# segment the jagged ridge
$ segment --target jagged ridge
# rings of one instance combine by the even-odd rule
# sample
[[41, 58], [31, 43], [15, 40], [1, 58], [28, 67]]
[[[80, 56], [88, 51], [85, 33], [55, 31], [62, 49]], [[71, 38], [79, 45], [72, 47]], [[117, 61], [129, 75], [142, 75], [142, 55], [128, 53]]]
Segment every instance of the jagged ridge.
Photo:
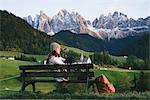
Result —
[[99, 19], [96, 18], [91, 24], [90, 20], [86, 20], [86, 19], [76, 12], [69, 13], [67, 10], [63, 9], [57, 13], [57, 14], [52, 17], [47, 16], [46, 14], [41, 11], [40, 10], [40, 15], [36, 15], [36, 16], [33, 21], [32, 18], [30, 15], [27, 17], [22, 18], [24, 19], [33, 27], [41, 31], [45, 32], [50, 35], [54, 35], [54, 34], [59, 32], [63, 30], [69, 30], [74, 33], [81, 34], [86, 33], [94, 37], [102, 39], [106, 39], [110, 40], [112, 38], [118, 39], [127, 37], [128, 36], [133, 36], [138, 35], [138, 33], [149, 31], [150, 31], [150, 16], [144, 19], [142, 18], [137, 19], [139, 20], [135, 20], [132, 18], [128, 18], [126, 14], [115, 12], [113, 14], [109, 13], [108, 16], [100, 15]]

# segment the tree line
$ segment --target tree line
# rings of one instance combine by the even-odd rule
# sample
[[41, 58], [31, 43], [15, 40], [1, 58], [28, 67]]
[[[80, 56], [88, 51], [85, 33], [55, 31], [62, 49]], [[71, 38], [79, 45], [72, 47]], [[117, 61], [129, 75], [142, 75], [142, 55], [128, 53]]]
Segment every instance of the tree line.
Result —
[[98, 64], [102, 66], [107, 64], [110, 65], [114, 65], [121, 68], [130, 69], [128, 68], [135, 69], [139, 69], [137, 70], [146, 69], [150, 69], [149, 67], [150, 63], [148, 60], [149, 59], [141, 59], [133, 55], [126, 56], [125, 55], [124, 60], [122, 60], [118, 58], [118, 60], [117, 60], [112, 56], [110, 55], [108, 51], [103, 51], [101, 52], [95, 52], [94, 54], [90, 55], [90, 59], [91, 58], [93, 63], [96, 64]]

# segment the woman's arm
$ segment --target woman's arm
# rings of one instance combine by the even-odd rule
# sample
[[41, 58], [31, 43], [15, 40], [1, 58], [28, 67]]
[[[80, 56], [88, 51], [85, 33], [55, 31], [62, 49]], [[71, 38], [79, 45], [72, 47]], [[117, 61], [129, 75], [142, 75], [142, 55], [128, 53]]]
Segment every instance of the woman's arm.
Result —
[[66, 59], [62, 57], [58, 57], [64, 62]]
[[62, 60], [62, 57], [54, 57], [53, 62], [54, 64], [58, 64], [62, 65], [66, 64], [62, 61], [64, 60], [66, 59], [64, 59]]

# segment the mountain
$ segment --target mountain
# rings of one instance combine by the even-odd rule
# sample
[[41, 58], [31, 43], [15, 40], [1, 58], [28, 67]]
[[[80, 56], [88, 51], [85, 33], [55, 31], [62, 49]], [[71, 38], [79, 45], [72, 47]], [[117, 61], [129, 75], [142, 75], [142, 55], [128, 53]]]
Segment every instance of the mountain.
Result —
[[121, 39], [111, 39], [110, 41], [98, 39], [98, 38], [91, 37], [89, 34], [78, 34], [78, 35], [73, 33], [69, 31], [61, 31], [56, 34], [56, 35], [52, 36], [61, 41], [62, 41], [69, 46], [82, 49], [83, 50], [93, 52], [105, 51], [109, 51], [111, 55], [135, 55], [141, 58], [145, 58], [148, 57], [149, 53], [149, 46], [150, 33], [146, 32], [142, 33], [139, 33], [144, 35], [140, 36], [131, 36]]
[[[0, 28], [0, 50], [21, 51], [20, 52], [36, 54], [48, 54], [49, 50], [49, 43], [50, 41], [54, 41], [56, 39], [52, 38], [50, 39], [48, 35], [35, 29], [28, 24], [27, 22], [22, 19], [18, 17], [17, 17], [11, 13], [8, 12], [4, 10], [5, 11], [1, 11], [0, 9], [0, 23], [1, 21]], [[32, 23], [31, 19], [30, 22]]]
[[109, 13], [108, 16], [100, 15], [99, 19], [96, 18], [92, 23], [93, 27], [103, 31], [106, 30], [107, 30], [108, 36], [107, 35], [108, 40], [112, 38], [118, 39], [119, 38], [124, 38], [130, 36], [134, 36], [138, 35], [142, 32], [146, 32], [150, 31], [150, 16], [148, 16], [148, 17], [144, 19], [142, 18], [137, 19], [139, 20], [135, 20], [131, 18], [128, 18], [126, 14], [120, 13], [116, 11], [116, 12], [112, 13], [114, 14]]
[[[69, 30], [75, 33], [89, 33], [90, 31], [91, 30], [87, 28], [92, 26], [91, 25], [90, 21], [85, 19], [80, 15], [79, 14], [74, 12], [70, 13], [67, 10], [63, 9], [60, 11], [55, 15], [51, 18], [46, 15], [46, 14], [41, 11], [40, 10], [40, 15], [36, 15], [36, 18], [35, 16], [34, 21], [32, 21], [30, 15], [27, 17], [22, 18], [24, 19], [33, 27], [41, 31], [45, 32], [50, 35], [55, 35], [53, 34], [57, 33], [62, 30]], [[90, 35], [97, 37], [98, 37], [96, 32], [95, 34], [94, 31], [92, 31], [93, 33]]]
[[59, 32], [63, 30], [69, 30], [74, 33], [79, 34], [88, 34], [91, 36], [101, 39], [105, 40], [106, 39], [110, 40], [111, 39], [119, 39], [124, 38], [130, 36], [135, 36], [142, 32], [146, 32], [150, 31], [150, 16], [144, 19], [142, 18], [137, 19], [139, 20], [135, 20], [132, 18], [128, 18], [126, 14], [115, 12], [113, 14], [109, 13], [108, 16], [100, 15], [100, 17], [95, 19], [93, 22], [89, 22], [91, 21], [86, 19], [78, 13], [73, 12], [69, 13], [67, 10], [63, 9], [57, 13], [57, 14], [52, 17], [47, 16], [43, 11], [40, 11], [40, 14], [35, 16], [34, 21], [30, 15], [27, 17], [22, 18], [27, 21], [30, 25], [36, 29], [41, 30], [39, 31], [45, 32], [49, 35], [54, 35]]
[[[0, 29], [0, 50], [5, 50], [18, 51], [26, 53], [39, 54], [48, 54], [49, 50], [49, 42], [51, 42], [55, 41], [65, 45], [81, 49], [87, 51], [97, 52], [105, 50], [110, 52], [111, 54], [116, 55], [135, 55], [141, 58], [149, 57], [149, 48], [150, 32], [141, 32], [142, 35], [131, 36], [125, 37], [127, 38], [115, 39], [110, 39], [109, 41], [100, 39], [93, 37], [87, 33], [77, 34], [68, 30], [65, 30], [61, 31], [50, 37], [46, 33], [42, 32], [39, 31], [30, 26], [27, 22], [20, 18], [6, 11], [1, 11], [0, 9], [0, 16], [1, 14], [0, 20], [1, 24]], [[34, 21], [31, 21], [32, 17], [30, 15], [29, 20], [34, 26]], [[40, 19], [47, 17], [47, 22], [50, 17], [45, 16]], [[40, 23], [41, 27], [44, 24]], [[148, 18], [144, 21], [149, 20]], [[43, 14], [41, 11], [41, 15]]]

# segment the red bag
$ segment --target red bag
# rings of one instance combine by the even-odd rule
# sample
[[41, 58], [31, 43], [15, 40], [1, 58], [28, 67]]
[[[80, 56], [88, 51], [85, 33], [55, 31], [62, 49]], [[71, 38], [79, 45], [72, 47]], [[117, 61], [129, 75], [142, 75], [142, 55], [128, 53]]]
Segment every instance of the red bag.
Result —
[[97, 87], [97, 88], [100, 94], [101, 93], [106, 93], [104, 92], [109, 93], [115, 93], [115, 89], [113, 85], [114, 84], [111, 84], [108, 80], [105, 75], [100, 75], [102, 76], [97, 77], [95, 80]]

